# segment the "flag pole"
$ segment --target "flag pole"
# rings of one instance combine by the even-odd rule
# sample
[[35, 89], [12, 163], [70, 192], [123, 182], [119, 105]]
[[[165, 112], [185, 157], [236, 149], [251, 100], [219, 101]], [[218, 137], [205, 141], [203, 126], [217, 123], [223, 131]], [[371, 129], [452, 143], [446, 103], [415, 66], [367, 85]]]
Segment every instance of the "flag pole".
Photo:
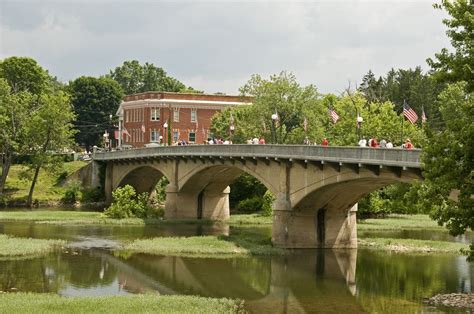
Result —
[[404, 129], [404, 113], [403, 111], [405, 107], [405, 101], [404, 99], [403, 105], [401, 117], [401, 145], [403, 145]]

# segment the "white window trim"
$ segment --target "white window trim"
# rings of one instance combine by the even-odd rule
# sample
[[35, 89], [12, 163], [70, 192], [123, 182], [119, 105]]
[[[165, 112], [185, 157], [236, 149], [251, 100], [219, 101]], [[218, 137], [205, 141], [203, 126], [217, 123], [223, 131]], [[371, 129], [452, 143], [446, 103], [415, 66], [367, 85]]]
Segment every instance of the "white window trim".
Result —
[[161, 115], [161, 111], [159, 107], [151, 107], [150, 110], [150, 121], [160, 121]]
[[[195, 130], [190, 130], [188, 133], [188, 142], [191, 143], [195, 143], [197, 138], [197, 134]], [[191, 141], [191, 133], [195, 134], [194, 135], [194, 141]]]
[[197, 119], [197, 108], [192, 108], [191, 111], [190, 118], [190, 122], [192, 123], [196, 123]]
[[[179, 122], [180, 118], [180, 112], [179, 108], [173, 108], [173, 122]], [[177, 116], [176, 114], [177, 112]]]

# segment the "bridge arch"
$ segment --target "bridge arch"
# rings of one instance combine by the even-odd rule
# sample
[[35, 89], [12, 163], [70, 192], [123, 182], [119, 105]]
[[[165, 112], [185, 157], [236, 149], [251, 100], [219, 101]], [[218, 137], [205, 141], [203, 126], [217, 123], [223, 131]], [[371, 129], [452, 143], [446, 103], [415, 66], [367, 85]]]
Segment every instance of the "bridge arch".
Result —
[[227, 219], [230, 214], [229, 202], [230, 184], [243, 174], [246, 173], [255, 178], [273, 192], [275, 191], [275, 187], [262, 172], [263, 167], [254, 167], [260, 171], [252, 170], [253, 162], [250, 165], [245, 162], [234, 162], [226, 161], [217, 163], [180, 163], [178, 179], [169, 187], [167, 195], [167, 207], [174, 210], [166, 210], [167, 218], [182, 217], [190, 218]]
[[168, 169], [167, 169], [161, 165], [151, 164], [133, 164], [120, 167], [115, 173], [115, 177], [112, 184], [112, 191], [119, 187], [122, 187], [128, 184], [132, 186], [139, 193], [143, 193], [145, 192], [151, 194], [156, 185], [161, 178], [165, 177], [169, 179], [170, 175]]

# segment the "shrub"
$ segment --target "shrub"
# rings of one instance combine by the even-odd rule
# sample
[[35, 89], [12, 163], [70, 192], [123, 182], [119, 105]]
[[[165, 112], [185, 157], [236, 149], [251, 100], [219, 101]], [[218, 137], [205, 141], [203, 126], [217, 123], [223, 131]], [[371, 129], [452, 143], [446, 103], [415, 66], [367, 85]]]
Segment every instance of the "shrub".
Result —
[[265, 216], [271, 216], [272, 214], [272, 206], [273, 202], [275, 199], [274, 195], [268, 190], [267, 190], [264, 195], [263, 198], [263, 203], [262, 208], [264, 217]]
[[62, 199], [62, 202], [68, 204], [74, 204], [78, 199], [79, 194], [81, 186], [80, 182], [78, 181], [72, 181], [67, 187], [64, 195]]
[[148, 205], [148, 193], [137, 194], [134, 188], [129, 185], [124, 185], [126, 186], [117, 189], [112, 193], [113, 199], [113, 203], [108, 207], [104, 213], [109, 217], [114, 218], [122, 219], [123, 218], [131, 218], [135, 217], [140, 218], [146, 218], [149, 213], [151, 214], [153, 211]]
[[156, 194], [156, 201], [159, 203], [164, 203], [166, 199], [166, 187], [169, 183], [168, 179], [164, 176], [158, 181], [158, 182], [155, 188]]
[[231, 191], [230, 192], [229, 199], [230, 207], [233, 208], [237, 206], [243, 200], [255, 197], [262, 197], [266, 191], [266, 187], [255, 178], [248, 174], [243, 174], [233, 182], [230, 186]]
[[261, 197], [256, 197], [256, 196], [251, 198], [245, 199], [241, 201], [237, 204], [237, 210], [240, 212], [253, 212], [262, 210], [263, 200]]
[[0, 208], [7, 207], [8, 203], [8, 200], [7, 195], [3, 194], [4, 195], [0, 195]]
[[99, 202], [104, 200], [104, 194], [102, 189], [100, 188], [86, 188], [81, 191], [82, 193], [81, 202], [86, 203], [90, 203]]

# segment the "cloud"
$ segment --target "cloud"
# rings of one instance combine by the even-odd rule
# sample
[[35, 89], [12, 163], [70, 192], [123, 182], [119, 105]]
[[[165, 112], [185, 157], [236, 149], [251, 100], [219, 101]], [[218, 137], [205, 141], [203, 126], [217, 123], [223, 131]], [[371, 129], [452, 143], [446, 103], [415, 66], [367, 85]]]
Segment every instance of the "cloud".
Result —
[[53, 74], [66, 81], [82, 75], [103, 75], [126, 60], [135, 59], [161, 66], [171, 75], [191, 86], [210, 92], [236, 93], [241, 85], [255, 72], [265, 76], [285, 70], [293, 71], [302, 84], [315, 84], [323, 92], [339, 92], [351, 81], [356, 83], [370, 69], [380, 76], [391, 68], [422, 66], [426, 68], [425, 59], [449, 44], [441, 21], [443, 13], [432, 8], [430, 1], [410, 2], [345, 1], [327, 2], [259, 2], [241, 1], [212, 2], [182, 1], [177, 2], [85, 1], [81, 2], [73, 1], [60, 2], [52, 1], [2, 1], [0, 5], [0, 58], [16, 55], [25, 55], [33, 57]]

